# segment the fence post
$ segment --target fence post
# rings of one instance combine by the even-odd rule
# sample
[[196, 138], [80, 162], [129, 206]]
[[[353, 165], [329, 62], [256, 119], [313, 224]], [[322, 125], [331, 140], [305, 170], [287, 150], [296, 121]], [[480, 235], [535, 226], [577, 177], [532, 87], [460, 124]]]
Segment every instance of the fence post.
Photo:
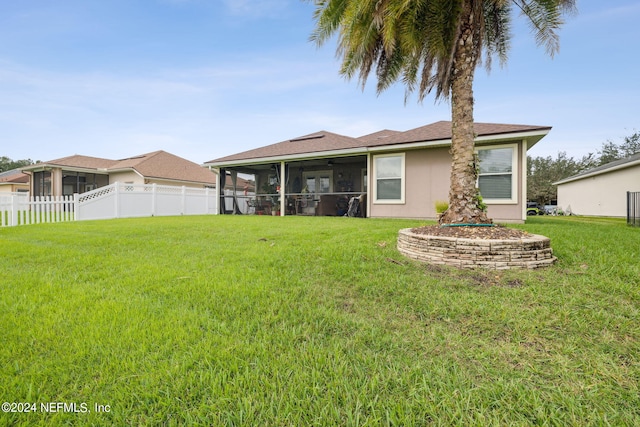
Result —
[[115, 218], [119, 218], [119, 197], [120, 199], [119, 192], [119, 187], [120, 187], [118, 182], [115, 183], [114, 194], [114, 200]]
[[156, 216], [157, 214], [157, 184], [153, 182], [152, 187], [152, 195], [151, 216]]
[[633, 226], [640, 226], [640, 192], [633, 192], [627, 191], [627, 224]]
[[205, 214], [208, 215], [209, 213], [209, 188], [206, 188], [205, 186]]
[[627, 225], [631, 225], [631, 192], [629, 191], [627, 191]]
[[43, 201], [45, 200], [45, 196], [37, 196], [37, 202], [38, 216], [37, 223], [44, 223], [45, 213]]
[[51, 222], [53, 223], [60, 222], [60, 202], [61, 196], [52, 196], [51, 200], [52, 218]]
[[74, 215], [73, 220], [76, 221], [82, 219], [80, 218], [79, 205], [79, 199], [80, 197], [78, 193], [74, 193], [73, 198], [73, 211]]
[[18, 225], [18, 203], [17, 196], [12, 194], [11, 199], [11, 216], [9, 220], [9, 224], [10, 226], [14, 226]]
[[181, 209], [181, 215], [185, 215], [186, 213], [186, 187], [184, 186], [181, 187], [182, 192]]
[[43, 201], [43, 206], [45, 214], [44, 218], [44, 223], [50, 223], [51, 221], [51, 200], [52, 196], [50, 195], [48, 196], [44, 196]]

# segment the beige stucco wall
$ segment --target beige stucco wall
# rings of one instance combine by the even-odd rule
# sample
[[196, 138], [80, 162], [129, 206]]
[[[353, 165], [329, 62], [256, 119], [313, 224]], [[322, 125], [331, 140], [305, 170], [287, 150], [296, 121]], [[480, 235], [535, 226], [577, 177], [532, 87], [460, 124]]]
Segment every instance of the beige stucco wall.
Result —
[[124, 183], [143, 184], [145, 183], [143, 177], [133, 171], [124, 171], [126, 172], [109, 173], [109, 184], [112, 184], [116, 182]]
[[29, 192], [29, 184], [21, 183], [13, 183], [15, 184], [10, 184], [0, 185], [0, 193], [5, 194], [7, 194], [17, 192]]
[[[439, 200], [448, 200], [450, 182], [451, 158], [448, 147], [407, 151], [405, 157], [405, 204], [382, 204], [371, 200], [370, 204], [369, 217], [389, 217], [431, 219], [436, 219], [435, 202]], [[526, 182], [523, 177], [526, 173], [526, 168], [524, 164], [524, 143], [520, 141], [517, 147], [517, 161], [518, 167], [516, 192], [517, 196], [516, 203], [502, 204], [488, 204], [488, 215], [496, 222], [521, 222], [525, 219], [524, 210], [524, 198]], [[374, 185], [372, 172], [369, 177], [369, 189]], [[374, 194], [370, 190], [370, 195]]]
[[450, 178], [451, 157], [446, 147], [423, 150], [418, 150], [406, 152], [405, 157], [405, 204], [395, 204], [376, 203], [373, 199], [373, 188], [375, 184], [373, 176], [369, 177], [371, 202], [370, 217], [430, 218], [436, 218], [435, 205], [435, 200], [447, 200]]
[[579, 215], [598, 216], [626, 217], [627, 208], [626, 204], [627, 198], [626, 191], [640, 191], [640, 165], [586, 178], [580, 180], [558, 185], [558, 206], [565, 210], [570, 207], [572, 213]]
[[191, 188], [205, 188], [205, 184], [199, 183], [193, 183], [159, 179], [149, 178], [145, 178], [133, 171], [111, 173], [109, 176], [109, 183], [112, 184], [116, 182], [124, 183], [143, 184], [152, 184], [174, 186], [183, 186]]

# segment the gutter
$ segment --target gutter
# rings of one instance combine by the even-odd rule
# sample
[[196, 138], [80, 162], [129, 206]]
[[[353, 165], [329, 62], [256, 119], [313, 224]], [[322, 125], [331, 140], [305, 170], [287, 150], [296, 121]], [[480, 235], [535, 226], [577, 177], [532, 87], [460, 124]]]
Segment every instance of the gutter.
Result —
[[50, 171], [53, 169], [58, 169], [66, 171], [87, 173], [102, 174], [107, 175], [108, 173], [106, 169], [100, 168], [89, 168], [77, 167], [61, 165], [52, 164], [44, 163], [46, 164], [41, 164], [29, 166], [21, 169], [24, 173], [39, 172], [46, 171]]

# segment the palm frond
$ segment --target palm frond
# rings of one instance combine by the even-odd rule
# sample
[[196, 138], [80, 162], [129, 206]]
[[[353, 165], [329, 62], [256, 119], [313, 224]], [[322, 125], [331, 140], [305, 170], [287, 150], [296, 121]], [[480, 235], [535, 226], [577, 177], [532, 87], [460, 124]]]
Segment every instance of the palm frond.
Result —
[[559, 36], [557, 32], [564, 22], [563, 15], [567, 13], [573, 13], [575, 10], [575, 0], [513, 0], [513, 2], [520, 10], [522, 15], [527, 18], [537, 44], [545, 47], [546, 52], [552, 57], [559, 51]]
[[559, 48], [558, 30], [563, 22], [564, 13], [575, 11], [575, 0], [315, 0], [316, 8], [314, 15], [316, 26], [310, 38], [320, 47], [332, 37], [337, 35], [336, 56], [342, 60], [340, 73], [348, 79], [358, 76], [359, 83], [364, 87], [370, 74], [375, 69], [378, 94], [400, 80], [405, 86], [405, 102], [412, 93], [417, 92], [419, 102], [435, 89], [435, 100], [449, 97], [453, 75], [453, 59], [461, 36], [460, 17], [463, 4], [471, 4], [473, 19], [473, 61], [490, 69], [494, 58], [499, 59], [501, 66], [506, 62], [511, 40], [510, 26], [514, 7], [528, 19], [537, 43], [544, 46], [552, 57]]
[[492, 2], [486, 2], [484, 10], [483, 23], [483, 32], [484, 58], [482, 58], [486, 69], [490, 72], [493, 57], [497, 56], [502, 67], [506, 63], [507, 55], [510, 45], [511, 31], [510, 27], [511, 21], [511, 4], [505, 0], [500, 0]]

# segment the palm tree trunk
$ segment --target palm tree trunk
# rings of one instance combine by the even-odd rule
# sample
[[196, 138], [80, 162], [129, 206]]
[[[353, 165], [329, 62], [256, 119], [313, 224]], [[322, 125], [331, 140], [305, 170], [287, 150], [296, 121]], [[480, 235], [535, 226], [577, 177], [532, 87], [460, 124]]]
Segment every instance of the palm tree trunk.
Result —
[[451, 84], [452, 122], [452, 145], [451, 149], [452, 161], [451, 180], [449, 198], [449, 207], [440, 220], [440, 224], [462, 223], [467, 224], [488, 223], [492, 222], [478, 205], [479, 199], [479, 193], [476, 186], [477, 172], [474, 151], [474, 142], [475, 136], [473, 124], [473, 82], [474, 74], [480, 49], [480, 37], [478, 16], [474, 16], [472, 4], [474, 0], [464, 0], [460, 26], [461, 37], [454, 53]]

